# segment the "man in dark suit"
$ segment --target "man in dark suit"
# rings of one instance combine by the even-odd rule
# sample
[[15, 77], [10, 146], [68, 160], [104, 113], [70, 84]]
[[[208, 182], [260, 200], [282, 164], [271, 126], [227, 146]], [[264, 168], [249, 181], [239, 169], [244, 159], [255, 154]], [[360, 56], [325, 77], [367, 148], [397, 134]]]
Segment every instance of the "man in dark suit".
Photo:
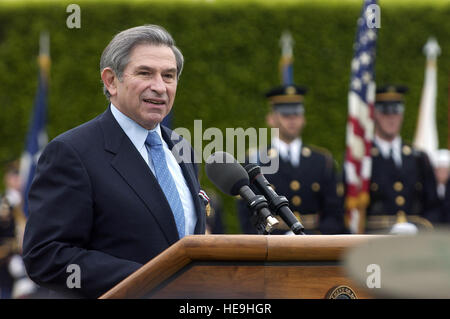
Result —
[[[305, 228], [305, 234], [332, 234], [344, 232], [343, 205], [338, 196], [334, 165], [332, 155], [326, 150], [311, 146], [305, 145], [300, 136], [305, 123], [303, 98], [306, 92], [304, 88], [294, 85], [282, 85], [271, 90], [266, 94], [271, 108], [266, 118], [268, 126], [279, 129], [279, 135], [272, 138], [267, 154], [262, 154], [260, 150], [249, 154], [249, 161], [259, 163], [262, 167], [265, 159], [278, 157], [279, 165], [277, 172], [264, 175], [280, 196], [284, 196], [288, 199], [290, 208]], [[244, 202], [240, 200], [238, 207], [241, 226], [244, 233], [256, 233], [256, 229], [252, 223], [249, 210]], [[288, 233], [289, 227], [277, 217], [280, 222], [273, 234]]]
[[433, 228], [432, 224], [440, 221], [439, 205], [436, 190], [436, 181], [432, 166], [426, 154], [405, 143], [400, 136], [400, 132], [403, 120], [404, 108], [404, 98], [407, 88], [403, 86], [386, 85], [377, 89], [374, 115], [375, 127], [375, 136], [371, 152], [372, 158], [372, 168], [370, 188], [370, 201], [366, 214], [366, 232], [381, 232], [388, 231], [398, 221], [407, 221], [415, 225], [419, 228]]
[[[35, 178], [29, 194], [30, 216], [26, 226], [23, 248], [24, 260], [29, 276], [40, 285], [62, 292], [84, 297], [98, 297], [184, 236], [191, 234], [203, 234], [205, 230], [205, 207], [199, 197], [200, 186], [197, 177], [197, 169], [192, 159], [193, 153], [188, 143], [169, 129], [159, 124], [170, 111], [173, 105], [178, 81], [183, 65], [183, 57], [169, 33], [159, 26], [147, 25], [126, 30], [116, 35], [103, 52], [100, 63], [101, 77], [104, 84], [104, 92], [110, 102], [108, 109], [96, 118], [57, 137], [49, 143], [40, 157]], [[80, 275], [79, 281], [75, 280], [72, 275]]]

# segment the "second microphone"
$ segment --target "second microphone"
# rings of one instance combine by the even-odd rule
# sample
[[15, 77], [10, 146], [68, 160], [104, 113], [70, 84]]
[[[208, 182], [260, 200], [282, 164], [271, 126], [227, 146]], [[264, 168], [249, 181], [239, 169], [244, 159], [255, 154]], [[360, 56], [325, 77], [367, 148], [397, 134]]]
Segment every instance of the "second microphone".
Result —
[[283, 196], [279, 196], [273, 189], [270, 184], [264, 176], [261, 171], [260, 165], [252, 164], [248, 164], [244, 167], [249, 176], [250, 182], [266, 197], [269, 202], [269, 207], [274, 214], [279, 215], [292, 231], [295, 235], [304, 235], [304, 227], [291, 211], [289, 207], [288, 200]]

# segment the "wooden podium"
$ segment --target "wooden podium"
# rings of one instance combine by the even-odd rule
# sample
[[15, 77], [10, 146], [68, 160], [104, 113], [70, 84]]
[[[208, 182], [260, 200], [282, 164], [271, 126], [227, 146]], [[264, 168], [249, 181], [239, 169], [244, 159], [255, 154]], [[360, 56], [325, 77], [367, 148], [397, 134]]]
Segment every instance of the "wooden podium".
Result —
[[[350, 288], [357, 298], [371, 298], [369, 292], [348, 278], [341, 263], [343, 254], [349, 247], [363, 243], [376, 236], [366, 235], [315, 235], [295, 236], [273, 235], [197, 235], [185, 237], [153, 259], [100, 297], [104, 299], [113, 298], [231, 298], [235, 299], [250, 298], [328, 298], [334, 288], [341, 286], [345, 289]], [[348, 293], [343, 297], [349, 297]]]

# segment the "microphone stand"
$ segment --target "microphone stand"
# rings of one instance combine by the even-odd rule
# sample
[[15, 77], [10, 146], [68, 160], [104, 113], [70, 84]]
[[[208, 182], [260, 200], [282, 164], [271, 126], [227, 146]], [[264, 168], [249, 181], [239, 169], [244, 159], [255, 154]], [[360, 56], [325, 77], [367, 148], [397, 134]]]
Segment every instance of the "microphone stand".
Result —
[[252, 164], [248, 164], [245, 168], [251, 180], [263, 195], [269, 199], [269, 207], [272, 212], [276, 215], [280, 216], [286, 224], [287, 224], [294, 234], [299, 235], [304, 235], [304, 228], [300, 221], [294, 216], [289, 207], [289, 202], [285, 196], [281, 196], [276, 193], [272, 188], [261, 172], [261, 170], [259, 166]]
[[247, 193], [245, 192], [240, 195], [247, 201], [247, 205], [252, 213], [251, 220], [257, 230], [259, 234], [263, 234], [265, 235], [270, 234], [274, 226], [278, 224], [278, 220], [272, 216], [268, 208], [268, 203], [266, 199], [263, 195], [256, 195], [252, 192]]

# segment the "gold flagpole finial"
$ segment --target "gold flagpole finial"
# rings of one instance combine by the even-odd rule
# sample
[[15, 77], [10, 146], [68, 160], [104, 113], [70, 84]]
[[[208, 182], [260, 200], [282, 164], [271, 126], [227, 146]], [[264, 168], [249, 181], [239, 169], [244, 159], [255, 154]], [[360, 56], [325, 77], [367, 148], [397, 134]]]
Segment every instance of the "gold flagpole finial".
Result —
[[47, 31], [43, 31], [40, 35], [39, 46], [39, 54], [38, 61], [40, 68], [45, 74], [48, 78], [48, 76], [50, 69], [50, 37], [48, 32]]

